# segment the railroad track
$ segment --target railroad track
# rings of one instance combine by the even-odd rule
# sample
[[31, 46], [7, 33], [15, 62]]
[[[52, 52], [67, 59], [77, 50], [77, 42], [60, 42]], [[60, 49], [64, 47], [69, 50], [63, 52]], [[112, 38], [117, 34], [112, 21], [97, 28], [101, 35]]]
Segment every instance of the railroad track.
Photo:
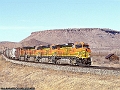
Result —
[[33, 62], [31, 61], [27, 62], [29, 61], [24, 61], [12, 60], [7, 58], [3, 55], [2, 54], [3, 58], [5, 58], [6, 61], [9, 61], [13, 63], [25, 65], [30, 66], [39, 67], [45, 69], [50, 69], [60, 71], [72, 72], [79, 73], [85, 73], [94, 74], [103, 75], [107, 75], [120, 76], [120, 68], [106, 67], [92, 66], [87, 67], [81, 66], [82, 67], [78, 66], [64, 65], [59, 65], [47, 63]]

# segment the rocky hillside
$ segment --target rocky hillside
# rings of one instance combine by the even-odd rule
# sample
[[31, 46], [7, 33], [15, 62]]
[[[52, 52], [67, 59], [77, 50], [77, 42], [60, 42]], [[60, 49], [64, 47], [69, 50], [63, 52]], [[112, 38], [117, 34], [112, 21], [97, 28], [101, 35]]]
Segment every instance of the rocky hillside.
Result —
[[21, 45], [24, 46], [31, 46], [44, 45], [48, 45], [49, 43], [44, 42], [36, 40], [37, 39], [33, 38], [27, 41], [20, 42]]
[[92, 28], [85, 28], [81, 29], [76, 28], [72, 29], [64, 29], [48, 30], [36, 32], [31, 33], [31, 35], [23, 40], [22, 39], [21, 43], [27, 41], [31, 40], [32, 39], [36, 39], [36, 40], [52, 44], [70, 43], [71, 42], [81, 42], [81, 41], [89, 43], [92, 48], [106, 48], [110, 47], [117, 48], [119, 47], [120, 49], [120, 32], [108, 29]]
[[35, 32], [32, 32], [31, 35], [26, 38], [20, 42], [16, 43], [10, 42], [1, 42], [0, 45], [1, 47], [5, 46], [3, 47], [13, 47], [30, 46], [42, 45], [53, 44], [59, 44], [75, 42], [79, 42], [83, 41], [84, 42], [89, 43], [90, 47], [94, 49], [94, 48], [101, 49], [119, 49], [120, 47], [120, 32], [118, 31], [113, 30], [109, 29], [92, 28], [74, 28], [70, 29], [61, 29], [47, 30]]
[[2, 41], [4, 42], [0, 42], [0, 50], [6, 48], [7, 47], [8, 48], [17, 47], [21, 47], [22, 45], [20, 43], [14, 42]]

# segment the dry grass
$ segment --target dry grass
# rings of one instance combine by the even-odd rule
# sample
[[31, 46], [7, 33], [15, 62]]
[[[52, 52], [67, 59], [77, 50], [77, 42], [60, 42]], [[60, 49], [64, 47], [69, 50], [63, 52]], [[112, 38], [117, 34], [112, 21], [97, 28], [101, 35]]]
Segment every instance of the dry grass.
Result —
[[19, 65], [4, 61], [6, 60], [0, 60], [0, 87], [34, 87], [37, 89], [35, 90], [120, 90], [120, 76], [104, 76], [96, 75], [81, 73], [75, 73], [59, 71], [56, 71], [44, 69], [32, 67]]

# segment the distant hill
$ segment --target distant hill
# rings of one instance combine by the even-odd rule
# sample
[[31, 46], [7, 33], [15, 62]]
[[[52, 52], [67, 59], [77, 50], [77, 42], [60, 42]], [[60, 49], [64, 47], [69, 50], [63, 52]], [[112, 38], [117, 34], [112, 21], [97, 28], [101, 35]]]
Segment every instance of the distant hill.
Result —
[[14, 47], [31, 46], [41, 45], [54, 44], [59, 44], [75, 42], [83, 42], [81, 41], [88, 43], [89, 43], [90, 47], [93, 48], [102, 49], [100, 48], [105, 49], [119, 49], [120, 47], [120, 32], [118, 31], [113, 30], [104, 28], [100, 29], [102, 28], [73, 28], [69, 29], [61, 29], [47, 30], [35, 32], [32, 32], [30, 36], [27, 37], [23, 40], [17, 43], [15, 42], [0, 42], [0, 46], [3, 47], [1, 46], [8, 47]]
[[33, 38], [34, 39], [31, 39], [27, 41], [20, 42], [21, 45], [22, 43], [22, 46], [35, 46], [42, 45], [46, 45], [50, 44], [45, 42], [39, 41], [37, 40]]
[[107, 48], [109, 47], [116, 48], [120, 47], [120, 32], [109, 29], [92, 28], [74, 28], [72, 29], [61, 29], [49, 30], [34, 32], [32, 32], [30, 36], [21, 41], [22, 42], [29, 41], [31, 39], [36, 39], [36, 40], [52, 44], [61, 44], [66, 43], [77, 42], [81, 42], [81, 41], [89, 43], [92, 48], [103, 48], [101, 47]]
[[6, 48], [7, 47], [8, 48], [19, 47], [23, 46], [19, 43], [15, 42], [3, 41], [4, 42], [0, 42], [0, 49]]

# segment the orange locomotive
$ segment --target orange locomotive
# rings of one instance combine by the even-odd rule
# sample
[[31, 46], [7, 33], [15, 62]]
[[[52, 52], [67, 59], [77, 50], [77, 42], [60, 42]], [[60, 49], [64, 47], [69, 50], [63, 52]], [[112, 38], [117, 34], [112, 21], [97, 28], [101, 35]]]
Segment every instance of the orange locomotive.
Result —
[[88, 44], [83, 42], [78, 42], [80, 43], [74, 43], [62, 44], [54, 45], [42, 46], [42, 45], [38, 47], [27, 47], [19, 48], [7, 49], [4, 51], [4, 53], [6, 56], [6, 57], [14, 59], [29, 61], [40, 62], [51, 63], [58, 64], [62, 64], [79, 65], [85, 65], [90, 66], [91, 64], [91, 51]]
[[81, 43], [74, 43], [62, 44], [54, 45], [42, 46], [42, 45], [38, 47], [35, 50], [35, 46], [34, 48], [32, 47], [25, 47], [21, 49], [18, 49], [19, 55], [19, 60], [26, 60], [30, 61], [43, 62], [49, 63], [60, 64], [64, 64], [79, 65], [87, 65], [87, 66], [91, 65], [91, 55], [90, 57], [91, 51], [88, 44], [83, 42], [79, 42]]

